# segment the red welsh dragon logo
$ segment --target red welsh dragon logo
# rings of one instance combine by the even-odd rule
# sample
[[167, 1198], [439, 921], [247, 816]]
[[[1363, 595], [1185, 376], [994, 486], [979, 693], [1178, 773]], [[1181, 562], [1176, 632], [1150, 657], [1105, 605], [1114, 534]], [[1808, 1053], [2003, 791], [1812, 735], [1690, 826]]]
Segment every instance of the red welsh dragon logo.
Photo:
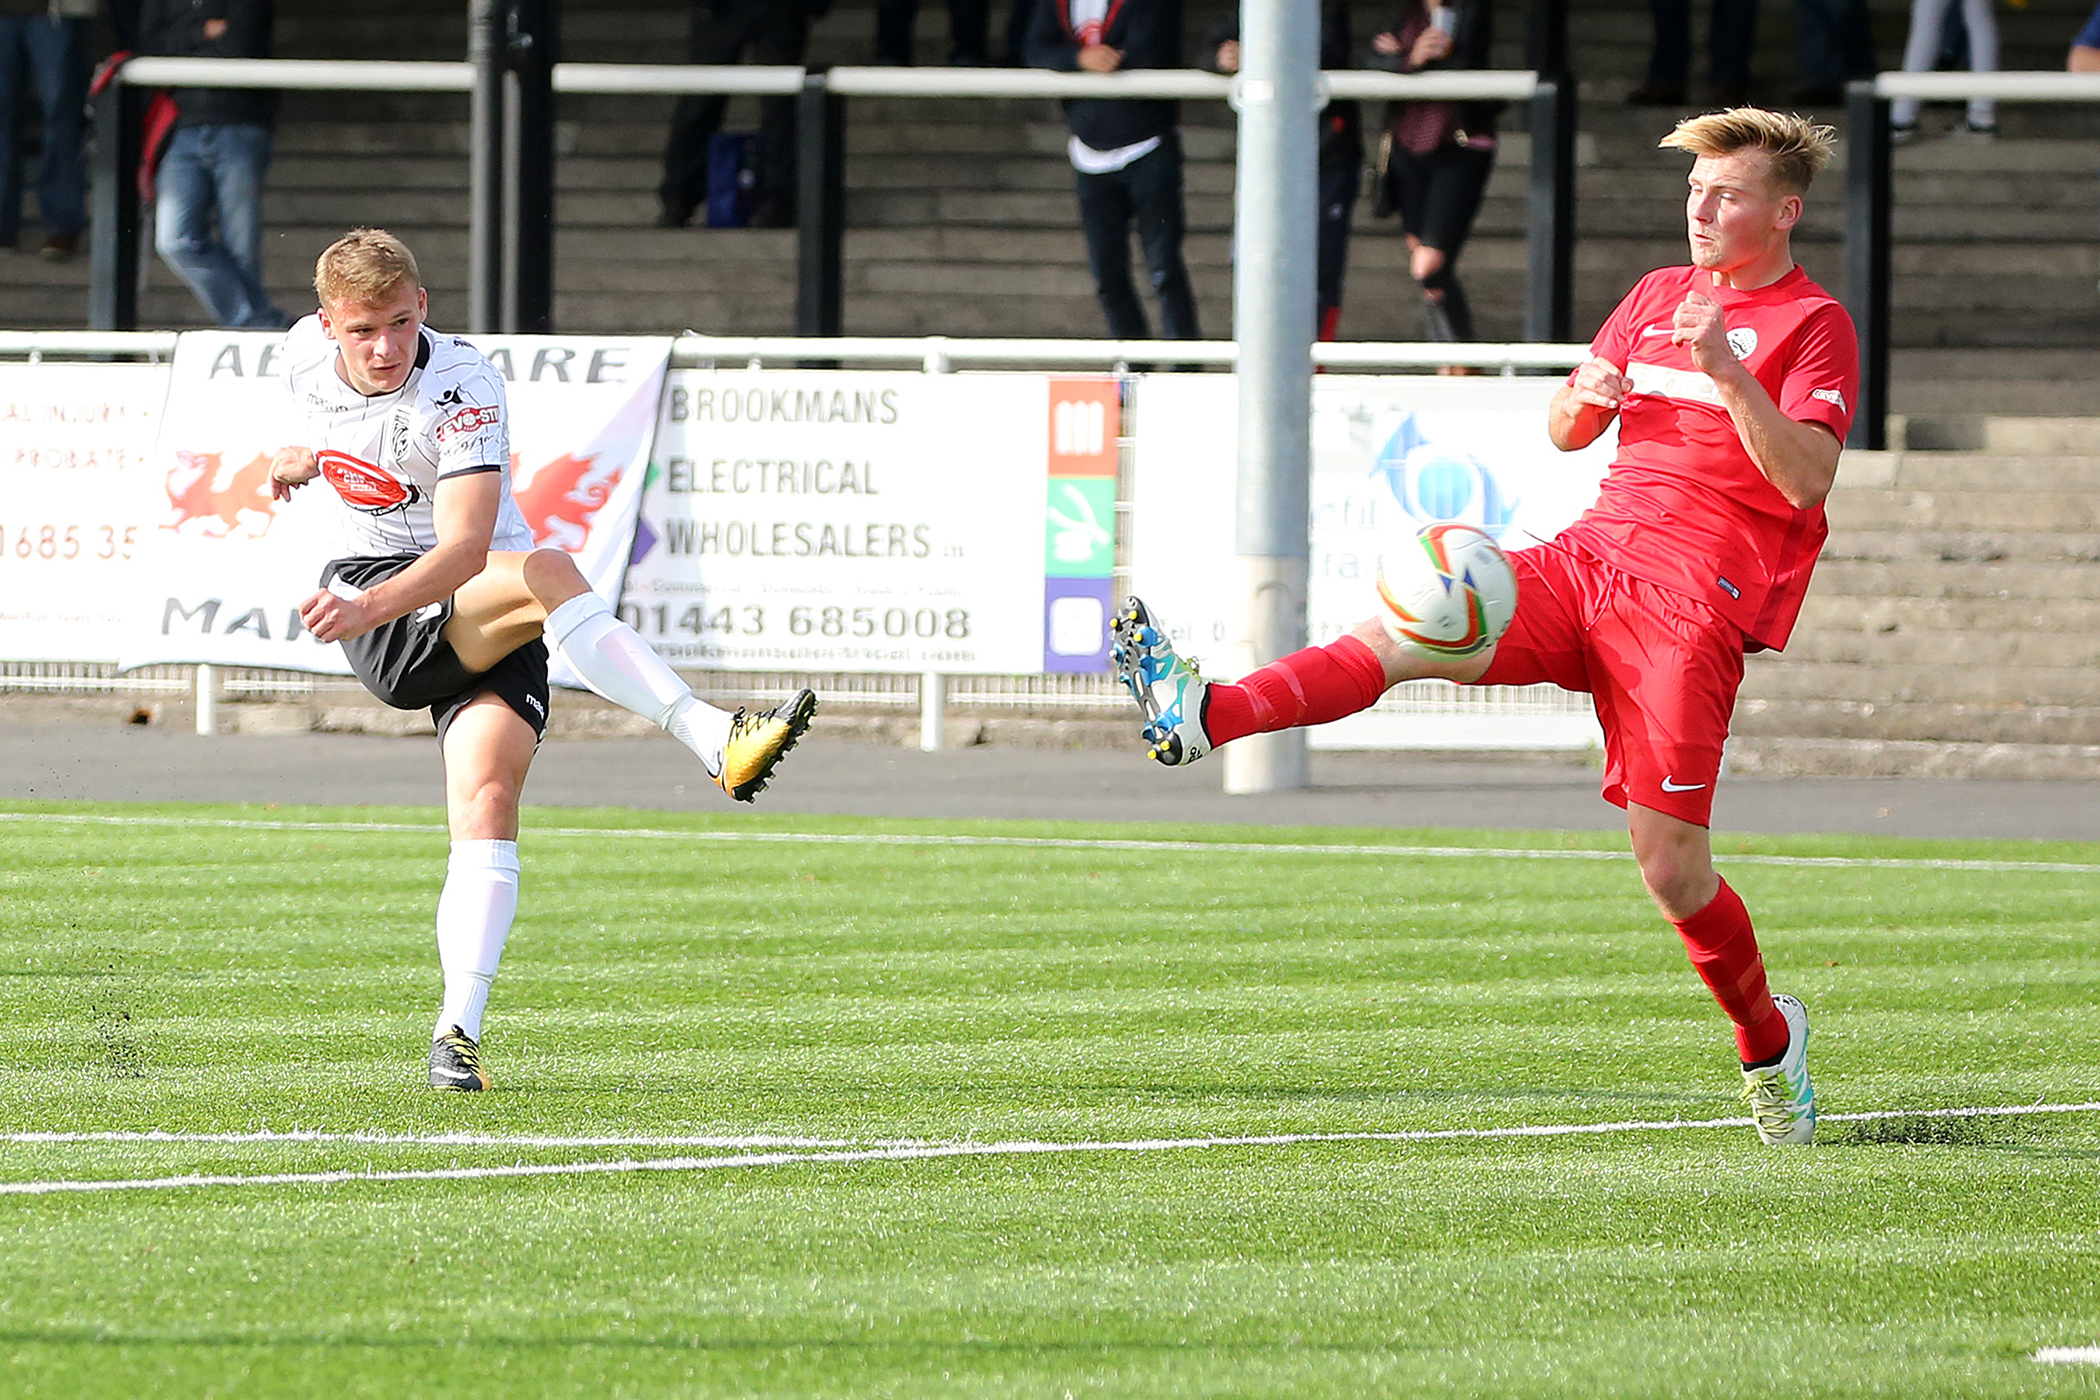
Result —
[[525, 485], [516, 485], [519, 456], [512, 454], [513, 495], [537, 545], [550, 545], [574, 552], [582, 547], [597, 512], [603, 507], [618, 476], [612, 473], [586, 483], [584, 479], [594, 470], [596, 458], [566, 454], [542, 465]]
[[248, 538], [266, 535], [275, 513], [269, 482], [269, 457], [259, 454], [221, 483], [222, 454], [177, 450], [175, 466], [168, 473], [165, 486], [174, 514], [161, 528], [179, 531], [193, 522], [204, 522], [197, 532], [208, 538], [225, 538], [249, 516]]

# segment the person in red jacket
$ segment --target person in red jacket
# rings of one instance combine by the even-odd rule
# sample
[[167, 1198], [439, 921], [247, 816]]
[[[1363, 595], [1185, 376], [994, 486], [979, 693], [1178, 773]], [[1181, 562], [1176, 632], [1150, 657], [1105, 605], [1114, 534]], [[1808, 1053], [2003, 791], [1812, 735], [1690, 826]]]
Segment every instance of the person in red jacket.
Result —
[[1332, 721], [1370, 706], [1392, 683], [1426, 677], [1490, 685], [1554, 684], [1593, 695], [1606, 746], [1603, 796], [1623, 809], [1645, 885], [1733, 1026], [1754, 1124], [1768, 1144], [1811, 1141], [1817, 1112], [1805, 1061], [1808, 1020], [1799, 1000], [1770, 993], [1756, 937], [1742, 901], [1714, 869], [1707, 825], [1745, 652], [1785, 646], [1827, 530], [1823, 508], [1857, 400], [1857, 335], [1844, 308], [1794, 264], [1789, 245], [1810, 182], [1831, 156], [1835, 133], [1794, 116], [1740, 107], [1684, 120], [1661, 143], [1694, 155], [1685, 210], [1691, 264], [1652, 271], [1618, 305], [1549, 407], [1547, 433], [1560, 450], [1583, 449], [1617, 422], [1618, 450], [1595, 505], [1553, 540], [1510, 554], [1519, 592], [1514, 622], [1493, 649], [1466, 659], [1435, 658], [1397, 645], [1375, 619], [1328, 645], [1301, 650], [1232, 684], [1206, 683], [1139, 599], [1129, 599], [1114, 621], [1114, 664], [1139, 705], [1154, 759], [1181, 765], [1243, 735]]

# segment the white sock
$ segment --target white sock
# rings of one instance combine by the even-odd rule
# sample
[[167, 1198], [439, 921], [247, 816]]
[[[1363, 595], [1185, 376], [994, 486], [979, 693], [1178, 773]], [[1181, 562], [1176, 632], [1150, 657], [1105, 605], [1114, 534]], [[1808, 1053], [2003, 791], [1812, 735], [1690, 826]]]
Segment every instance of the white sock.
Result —
[[544, 633], [588, 687], [602, 697], [659, 725], [711, 765], [717, 761], [727, 737], [732, 715], [697, 699], [676, 672], [594, 592], [586, 592], [553, 608], [544, 625]]
[[515, 840], [456, 840], [451, 844], [446, 881], [437, 907], [436, 930], [445, 993], [432, 1039], [456, 1026], [471, 1039], [479, 1040], [484, 1008], [517, 907], [519, 862]]

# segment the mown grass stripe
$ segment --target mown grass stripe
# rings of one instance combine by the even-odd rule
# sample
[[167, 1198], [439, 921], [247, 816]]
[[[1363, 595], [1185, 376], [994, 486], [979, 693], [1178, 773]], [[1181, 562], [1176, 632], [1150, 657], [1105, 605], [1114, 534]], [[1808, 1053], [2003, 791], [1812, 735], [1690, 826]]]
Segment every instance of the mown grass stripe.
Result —
[[[1391, 859], [1477, 859], [1598, 862], [1631, 861], [1627, 850], [1527, 848], [1001, 836], [927, 833], [865, 833], [685, 831], [644, 828], [527, 827], [527, 836], [579, 839], [606, 838], [725, 844], [787, 844], [905, 848], [1002, 848], [1188, 854], [1318, 855]], [[233, 830], [383, 834], [444, 834], [442, 823], [310, 822], [170, 816], [0, 812], [2, 822], [124, 826], [171, 826]], [[1946, 858], [1801, 856], [1724, 853], [1722, 864], [1799, 868], [2100, 875], [2100, 863]]]

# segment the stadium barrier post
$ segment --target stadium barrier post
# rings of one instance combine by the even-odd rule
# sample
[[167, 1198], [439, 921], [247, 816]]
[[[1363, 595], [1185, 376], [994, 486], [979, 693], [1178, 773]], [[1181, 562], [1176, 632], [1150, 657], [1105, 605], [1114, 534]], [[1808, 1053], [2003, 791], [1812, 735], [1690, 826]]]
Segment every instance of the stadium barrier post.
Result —
[[1890, 354], [1889, 318], [1891, 299], [1891, 171], [1890, 104], [1870, 79], [1847, 84], [1847, 216], [1846, 221], [1847, 301], [1859, 341], [1859, 399], [1845, 446], [1867, 450], [1886, 448]]
[[948, 678], [944, 673], [930, 672], [921, 673], [919, 690], [920, 708], [920, 735], [919, 746], [922, 752], [939, 752], [945, 745], [945, 712], [948, 690]]
[[502, 329], [509, 333], [552, 333], [555, 158], [553, 68], [558, 61], [560, 0], [507, 0], [503, 113], [503, 170], [499, 181], [503, 199], [503, 286]]
[[219, 684], [216, 666], [202, 662], [194, 668], [194, 693], [196, 724], [196, 733], [201, 736], [215, 736], [218, 732], [217, 709]]
[[[1322, 104], [1318, 68], [1318, 0], [1246, 0], [1242, 10], [1242, 68], [1232, 87], [1239, 137], [1235, 201], [1234, 316], [1239, 397], [1236, 547], [1241, 613], [1233, 662], [1242, 675], [1301, 648], [1306, 643], [1309, 561], [1310, 429], [1315, 303], [1318, 113]], [[1309, 781], [1309, 750], [1303, 729], [1244, 738], [1223, 750], [1223, 790], [1237, 795], [1303, 789]]]
[[470, 98], [468, 332], [482, 334], [498, 331], [503, 309], [502, 227], [505, 205], [502, 186], [503, 82], [502, 12], [497, 0], [469, 0], [468, 59], [474, 75]]
[[1567, 341], [1572, 318], [1572, 277], [1574, 236], [1574, 165], [1577, 84], [1564, 72], [1545, 69], [1531, 102], [1525, 339], [1536, 342], [1559, 343]]
[[141, 205], [138, 182], [143, 95], [124, 82], [120, 69], [94, 99], [90, 221], [88, 330], [134, 330], [138, 325]]
[[838, 337], [842, 332], [842, 251], [844, 228], [845, 97], [832, 93], [823, 73], [808, 73], [797, 99], [797, 228], [798, 278], [796, 308], [796, 335], [808, 337]]

